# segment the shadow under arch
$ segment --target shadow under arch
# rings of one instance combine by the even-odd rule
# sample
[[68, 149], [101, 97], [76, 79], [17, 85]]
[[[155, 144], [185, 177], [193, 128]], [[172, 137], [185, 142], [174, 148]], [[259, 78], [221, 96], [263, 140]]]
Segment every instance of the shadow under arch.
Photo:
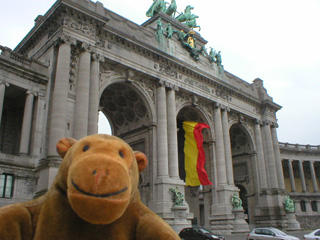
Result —
[[118, 81], [113, 82], [105, 86], [100, 98], [100, 110], [108, 119], [112, 130], [112, 134], [119, 137], [128, 143], [134, 151], [139, 151], [145, 153], [145, 154], [149, 160], [149, 164], [146, 168], [140, 175], [139, 189], [142, 202], [146, 204], [150, 201], [150, 180], [152, 177], [152, 173], [151, 169], [154, 164], [152, 157], [153, 155], [153, 129], [152, 127], [155, 121], [153, 102], [143, 88], [139, 87], [134, 83], [130, 83], [121, 79], [117, 79]]
[[255, 191], [255, 180], [254, 172], [255, 166], [255, 158], [253, 141], [248, 131], [243, 125], [239, 123], [234, 123], [230, 128], [230, 137], [232, 157], [233, 167], [233, 171], [235, 186], [239, 188], [240, 192], [239, 193], [242, 203], [243, 208], [248, 217], [246, 220], [249, 223], [254, 222], [253, 217], [254, 217], [255, 205], [254, 193]]
[[[184, 160], [184, 139], [185, 141], [183, 126], [183, 122], [186, 121], [196, 122], [209, 124], [209, 120], [206, 116], [205, 112], [199, 107], [195, 106], [191, 104], [187, 105], [187, 104], [180, 108], [177, 117], [177, 125], [178, 151], [179, 173], [179, 178], [185, 182], [186, 174]], [[211, 186], [199, 186], [195, 187], [187, 186], [185, 188], [185, 201], [189, 204], [190, 212], [194, 213], [194, 218], [192, 221], [192, 225], [205, 226], [209, 225], [208, 213], [210, 210], [210, 206], [206, 203], [203, 202], [203, 198], [208, 198], [208, 202], [210, 202], [211, 194], [206, 194], [211, 192]], [[205, 154], [206, 159], [205, 168], [208, 175], [209, 180], [213, 183], [213, 164], [212, 133], [212, 129], [202, 129], [203, 139], [203, 147]], [[205, 193], [207, 197], [203, 197]]]
[[106, 116], [111, 126], [113, 134], [120, 137], [124, 137], [130, 132], [139, 129], [144, 128], [148, 126], [154, 122], [155, 115], [152, 101], [144, 91], [135, 84], [121, 80], [105, 86], [100, 98], [100, 109]]

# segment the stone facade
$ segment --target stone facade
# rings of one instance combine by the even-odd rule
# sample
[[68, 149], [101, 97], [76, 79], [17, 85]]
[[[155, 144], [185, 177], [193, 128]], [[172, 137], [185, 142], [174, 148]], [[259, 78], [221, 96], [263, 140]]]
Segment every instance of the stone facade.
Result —
[[[157, 33], [160, 16], [164, 26], [170, 24], [175, 32], [190, 31], [186, 26], [163, 13], [159, 13], [140, 26], [108, 10], [99, 2], [94, 3], [88, 0], [59, 0], [42, 16], [38, 17], [34, 27], [13, 51], [1, 45], [0, 66], [0, 165], [1, 181], [5, 184], [0, 206], [41, 196], [49, 189], [61, 161], [55, 146], [59, 139], [66, 136], [78, 139], [87, 135], [97, 133], [98, 111], [102, 111], [110, 121], [113, 134], [124, 139], [136, 150], [144, 152], [149, 159], [149, 165], [141, 175], [139, 187], [143, 202], [164, 219], [178, 232], [184, 227], [194, 224], [207, 227], [218, 233], [234, 233], [247, 232], [249, 224], [255, 226], [272, 226], [285, 229], [295, 220], [295, 215], [287, 214], [282, 201], [289, 195], [297, 201], [309, 198], [306, 192], [298, 196], [288, 190], [286, 169], [282, 167], [286, 159], [297, 160], [295, 151], [287, 158], [277, 140], [277, 125], [276, 112], [281, 109], [267, 93], [262, 80], [256, 79], [250, 84], [223, 70], [223, 66], [211, 61], [206, 55], [199, 54], [197, 61], [182, 44], [177, 33], [170, 38], [164, 33]], [[207, 171], [213, 186], [185, 187], [181, 141], [184, 139], [179, 130], [183, 121], [196, 121], [206, 123], [211, 127], [203, 131]], [[174, 206], [172, 186], [185, 195], [185, 203], [181, 206]], [[233, 209], [231, 197], [234, 193], [239, 194], [243, 202], [243, 208]], [[313, 191], [312, 195], [319, 204], [314, 182], [319, 183], [319, 176], [311, 171]], [[194, 33], [199, 51], [207, 43], [198, 33]], [[305, 215], [297, 211], [298, 220]], [[315, 217], [320, 215], [318, 210], [312, 213]], [[320, 159], [319, 153], [315, 153], [313, 158]], [[314, 172], [320, 168], [316, 163]]]
[[280, 149], [281, 153], [282, 165], [284, 172], [284, 178], [286, 190], [295, 203], [297, 220], [301, 223], [301, 228], [314, 229], [320, 224], [319, 211], [320, 213], [320, 195], [319, 191], [320, 181], [320, 146], [304, 145], [284, 143], [280, 143]]

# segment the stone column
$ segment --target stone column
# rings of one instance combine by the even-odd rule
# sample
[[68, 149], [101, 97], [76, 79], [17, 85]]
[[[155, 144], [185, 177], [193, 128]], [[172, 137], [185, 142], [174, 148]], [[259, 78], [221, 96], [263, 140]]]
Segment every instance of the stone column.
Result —
[[299, 160], [299, 170], [301, 183], [302, 187], [302, 191], [305, 192], [307, 192], [305, 178], [303, 166], [303, 161]]
[[99, 71], [99, 66], [100, 62], [104, 61], [104, 58], [99, 56], [100, 55], [96, 53], [92, 54], [92, 59], [90, 73], [90, 85], [89, 102], [89, 106], [88, 127], [88, 135], [90, 135], [98, 133], [98, 123], [99, 101], [99, 80], [100, 76]]
[[294, 177], [293, 165], [292, 167], [293, 160], [288, 159], [288, 166], [290, 179], [291, 185], [291, 190], [292, 192], [296, 192], [296, 189]]
[[318, 192], [318, 187], [317, 182], [316, 175], [314, 167], [314, 161], [310, 161], [309, 164], [310, 162], [310, 168], [312, 180], [314, 192]]
[[214, 115], [214, 125], [216, 137], [215, 135], [216, 145], [216, 147], [215, 152], [216, 150], [217, 164], [217, 180], [218, 186], [228, 185], [227, 184], [227, 178], [225, 158], [225, 153], [224, 142], [222, 126], [221, 113], [221, 109], [219, 104], [215, 104]]
[[37, 100], [34, 105], [34, 123], [33, 121], [34, 128], [34, 132], [31, 139], [32, 143], [32, 149], [30, 149], [30, 153], [32, 157], [39, 159], [44, 159], [45, 153], [43, 144], [44, 142], [44, 137], [43, 137], [45, 129], [44, 123], [46, 122], [46, 118], [45, 99], [46, 101], [45, 96], [43, 92], [38, 92], [37, 95]]
[[268, 188], [268, 185], [266, 171], [266, 167], [265, 163], [263, 147], [262, 143], [261, 130], [260, 125], [260, 121], [256, 120], [258, 121], [255, 121], [255, 136], [256, 148], [258, 164], [260, 180], [261, 188], [262, 190]]
[[277, 129], [277, 124], [273, 124], [275, 125], [271, 126], [271, 131], [273, 146], [275, 157], [275, 161], [277, 173], [279, 188], [284, 190], [285, 189], [284, 178], [283, 170], [281, 160], [279, 144], [277, 134], [276, 127]]
[[167, 112], [166, 95], [165, 82], [160, 80], [160, 84], [157, 89], [157, 118], [158, 122], [157, 127], [157, 144], [158, 150], [157, 155], [158, 161], [157, 159], [158, 166], [157, 173], [159, 178], [167, 178], [168, 176], [168, 156], [167, 123]]
[[271, 188], [274, 189], [278, 189], [278, 182], [277, 171], [276, 167], [274, 151], [272, 137], [271, 138], [271, 133], [270, 126], [268, 122], [265, 122], [263, 126], [262, 127], [262, 131], [264, 136], [265, 144], [264, 143], [265, 147], [264, 152], [265, 152], [267, 157], [266, 162], [268, 165], [269, 166], [268, 171], [269, 171], [268, 174], [270, 182]]
[[225, 151], [226, 165], [227, 179], [228, 185], [233, 185], [234, 187], [233, 165], [232, 160], [231, 146], [230, 139], [229, 127], [228, 120], [228, 114], [227, 112], [231, 110], [226, 107], [222, 109], [222, 126], [223, 136]]
[[179, 179], [178, 152], [177, 128], [176, 117], [176, 107], [175, 94], [175, 90], [178, 90], [178, 88], [174, 86], [170, 86], [170, 87], [167, 92], [167, 119], [168, 141], [168, 152], [169, 170], [169, 174], [171, 178], [175, 179]]
[[75, 139], [79, 139], [87, 136], [88, 132], [88, 123], [89, 101], [90, 75], [90, 60], [91, 58], [89, 50], [89, 45], [85, 43], [82, 43], [82, 51], [79, 58], [79, 69], [76, 90], [76, 100], [75, 104], [74, 125], [74, 130], [73, 135]]
[[20, 145], [19, 154], [22, 155], [28, 155], [29, 151], [30, 136], [32, 123], [33, 106], [35, 93], [34, 93], [31, 91], [27, 91], [26, 94], [27, 94], [25, 103], [23, 119], [21, 135], [20, 141]]
[[1, 121], [2, 117], [3, 107], [5, 92], [5, 87], [9, 87], [9, 84], [5, 82], [0, 82], [0, 127], [1, 125]]
[[53, 94], [52, 99], [51, 119], [50, 128], [48, 153], [48, 157], [58, 157], [58, 153], [56, 151], [56, 145], [61, 138], [65, 137], [66, 121], [67, 113], [66, 115], [67, 110], [68, 88], [69, 75], [70, 67], [70, 59], [71, 53], [70, 40], [67, 36], [63, 36], [60, 38], [61, 42], [58, 52], [56, 72]]

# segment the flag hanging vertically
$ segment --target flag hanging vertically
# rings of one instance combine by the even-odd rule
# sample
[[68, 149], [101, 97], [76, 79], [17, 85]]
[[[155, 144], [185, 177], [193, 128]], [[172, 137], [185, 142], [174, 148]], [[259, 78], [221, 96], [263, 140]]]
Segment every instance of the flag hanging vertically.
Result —
[[209, 181], [207, 173], [204, 167], [205, 165], [205, 155], [203, 147], [203, 141], [202, 128], [211, 128], [207, 124], [195, 122], [183, 121], [183, 128], [185, 132], [184, 152], [185, 158], [186, 183], [187, 186], [212, 185], [213, 184]]

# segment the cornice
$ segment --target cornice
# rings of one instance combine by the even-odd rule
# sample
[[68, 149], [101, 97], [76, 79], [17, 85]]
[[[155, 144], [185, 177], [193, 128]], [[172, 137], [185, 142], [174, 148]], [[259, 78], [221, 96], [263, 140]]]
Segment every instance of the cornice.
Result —
[[[48, 82], [47, 70], [47, 66], [44, 64], [40, 62], [30, 59], [24, 57], [18, 54], [8, 50], [3, 50], [3, 46], [0, 46], [0, 50], [1, 49], [6, 52], [4, 53], [6, 54], [0, 55], [0, 68], [17, 75], [32, 81], [40, 83], [45, 84]], [[39, 71], [39, 68], [43, 70]], [[36, 68], [36, 70], [33, 69]]]
[[60, 0], [55, 3], [47, 12], [43, 17], [39, 19], [35, 25], [22, 41], [18, 44], [14, 51], [19, 53], [23, 55], [31, 48], [36, 45], [37, 41], [38, 41], [47, 33], [52, 30], [51, 26], [56, 25], [58, 20], [60, 19], [63, 14], [69, 13], [73, 16], [76, 16], [83, 19], [83, 20], [91, 23], [102, 29], [106, 22], [110, 21], [108, 18], [92, 11], [70, 0]]

